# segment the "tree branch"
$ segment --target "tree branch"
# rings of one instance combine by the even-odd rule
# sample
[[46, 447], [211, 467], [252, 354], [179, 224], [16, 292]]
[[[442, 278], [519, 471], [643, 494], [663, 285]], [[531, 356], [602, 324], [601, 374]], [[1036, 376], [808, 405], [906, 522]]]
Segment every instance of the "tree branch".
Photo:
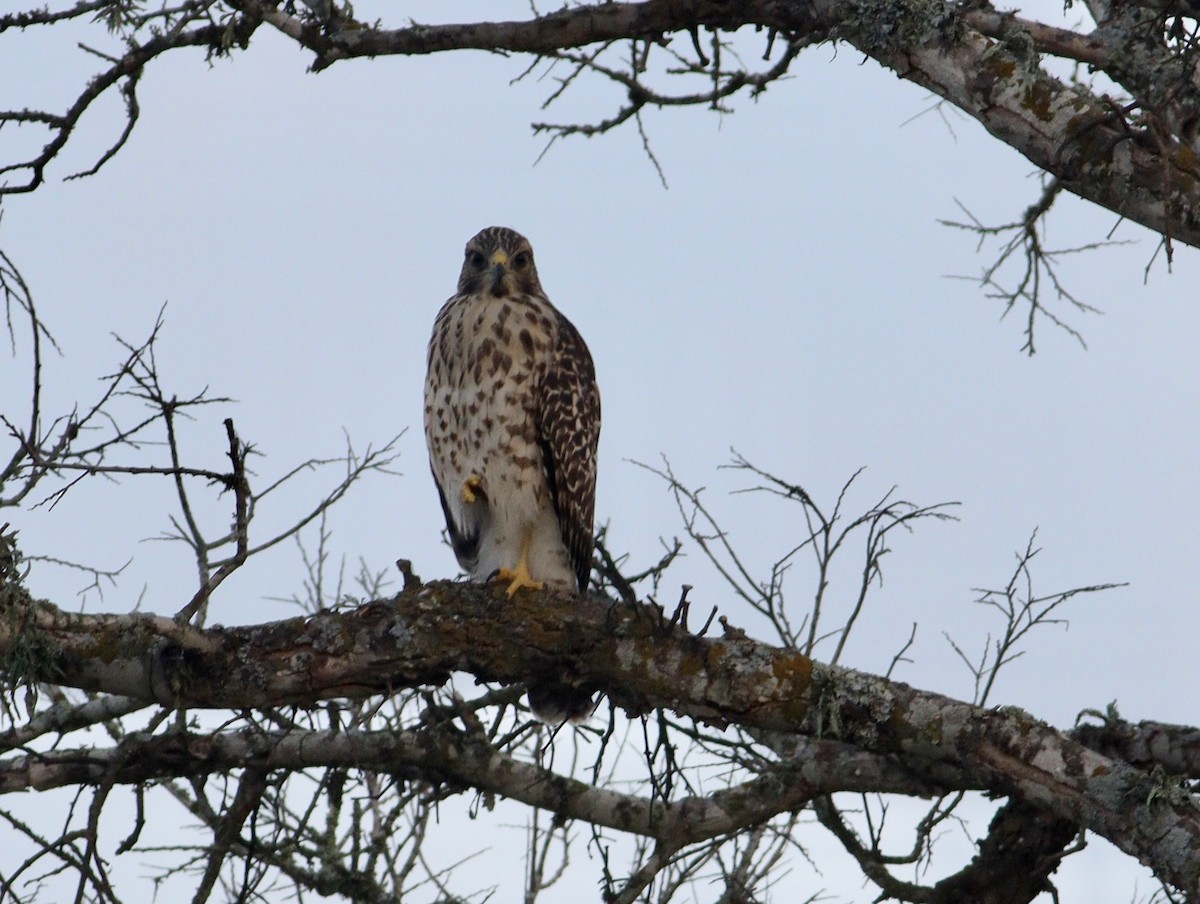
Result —
[[[996, 13], [988, 6], [961, 13], [950, 5], [874, 0], [870, 2], [775, 0], [725, 4], [704, 0], [667, 0], [575, 6], [524, 21], [382, 28], [344, 20], [321, 23], [285, 13], [266, 0], [230, 0], [231, 5], [276, 27], [315, 54], [314, 70], [341, 60], [384, 55], [415, 55], [474, 49], [552, 56], [563, 50], [624, 40], [666, 44], [672, 34], [691, 34], [698, 26], [732, 32], [749, 25], [787, 36], [794, 45], [829, 36], [847, 42], [897, 74], [924, 87], [976, 118], [995, 136], [1062, 181], [1063, 188], [1169, 237], [1200, 246], [1200, 176], [1193, 122], [1172, 111], [1195, 109], [1196, 89], [1184, 71], [1187, 64], [1165, 49], [1151, 59], [1141, 51], [1134, 94], [1159, 116], [1167, 128], [1157, 130], [1149, 120], [1136, 121], [1105, 96], [1062, 82], [1041, 66], [1039, 53], [1052, 53], [1098, 66], [1114, 65], [1109, 75], [1121, 84], [1134, 76], [1115, 66], [1141, 37], [1110, 27], [1088, 36]], [[721, 91], [699, 95], [691, 102], [709, 104]], [[1157, 78], [1154, 91], [1144, 80]]]
[[[172, 49], [199, 45], [218, 55], [244, 46], [263, 22], [313, 53], [315, 71], [349, 59], [476, 50], [567, 60], [577, 68], [552, 95], [553, 100], [584, 71], [614, 82], [628, 101], [606, 123], [640, 122], [642, 108], [691, 104], [724, 110], [723, 101], [741, 90], [754, 94], [786, 77], [790, 60], [803, 48], [824, 40], [844, 41], [885, 67], [965, 111], [1073, 193], [1160, 233], [1170, 254], [1173, 241], [1200, 246], [1200, 88], [1191, 77], [1193, 39], [1177, 18], [1195, 14], [1170, 4], [1092, 4], [1100, 25], [1089, 32], [1060, 28], [995, 10], [989, 3], [955, 4], [909, 0], [752, 0], [735, 4], [705, 0], [581, 3], [519, 21], [389, 27], [355, 20], [347, 3], [290, 4], [272, 0], [195, 0], [137, 16], [115, 0], [109, 3], [79, 3], [65, 11], [33, 10], [0, 18], [0, 31], [82, 18], [93, 10], [125, 43], [111, 66], [96, 75], [65, 112], [21, 109], [0, 112], [0, 122], [39, 124], [52, 132], [50, 142], [30, 160], [0, 164], [0, 172], [28, 171], [28, 181], [0, 186], [0, 193], [34, 190], [93, 100], [118, 84], [126, 90], [127, 126], [100, 163], [121, 147], [138, 116], [134, 86], [147, 64]], [[1042, 56], [1093, 67], [1126, 95], [1113, 98], [1081, 80], [1062, 81]], [[748, 72], [731, 50], [745, 28], [763, 31], [764, 58], [776, 61], [762, 73]], [[655, 86], [662, 75], [677, 83], [702, 79], [702, 89], [665, 92]], [[595, 126], [546, 126], [557, 135], [595, 131]], [[630, 46], [631, 58], [618, 65], [604, 62]], [[712, 34], [708, 53], [700, 44], [701, 30]], [[677, 36], [687, 41], [678, 51], [669, 46]]]
[[[588, 600], [550, 592], [523, 595], [504, 605], [499, 587], [437, 582], [352, 610], [256, 626], [199, 630], [166, 618], [147, 615], [76, 615], [30, 600], [10, 584], [0, 629], [0, 657], [36, 637], [37, 658], [26, 656], [19, 674], [5, 661], [9, 683], [43, 680], [191, 708], [250, 708], [366, 695], [443, 681], [454, 671], [467, 672], [483, 680], [521, 683], [551, 672], [604, 691], [617, 704], [637, 714], [658, 705], [703, 722], [832, 739], [914, 763], [960, 769], [967, 783], [1004, 795], [1014, 794], [1070, 823], [1085, 826], [1152, 867], [1162, 879], [1184, 889], [1200, 891], [1200, 807], [1175, 785], [1103, 756], [1017, 709], [988, 710], [844, 668], [823, 665], [795, 652], [755, 643], [739, 632], [720, 639], [698, 638], [664, 621], [658, 609]], [[26, 619], [12, 618], [15, 607], [25, 610]]]

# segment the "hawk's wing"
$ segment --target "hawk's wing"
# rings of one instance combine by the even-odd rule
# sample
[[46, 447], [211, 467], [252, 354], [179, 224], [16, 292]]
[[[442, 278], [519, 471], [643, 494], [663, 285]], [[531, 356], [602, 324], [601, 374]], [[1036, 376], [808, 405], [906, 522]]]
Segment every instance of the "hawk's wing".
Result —
[[[455, 314], [468, 299], [459, 293], [447, 300], [436, 317], [427, 352], [427, 371], [425, 385], [425, 430], [433, 478], [439, 497], [453, 551], [461, 567], [470, 575], [474, 572], [479, 552], [481, 527], [478, 511], [473, 507], [464, 507], [460, 501], [461, 487], [443, 486], [435, 454], [440, 442], [449, 442], [446, 421], [438, 422], [443, 413], [440, 398], [454, 380], [454, 359], [459, 351], [451, 322]], [[449, 395], [445, 403], [449, 409]]]
[[600, 424], [600, 400], [592, 358], [583, 338], [566, 318], [558, 313], [556, 345], [541, 384], [538, 411], [538, 439], [563, 542], [568, 552], [581, 592], [586, 592], [591, 566], [594, 509], [597, 473], [596, 463]]

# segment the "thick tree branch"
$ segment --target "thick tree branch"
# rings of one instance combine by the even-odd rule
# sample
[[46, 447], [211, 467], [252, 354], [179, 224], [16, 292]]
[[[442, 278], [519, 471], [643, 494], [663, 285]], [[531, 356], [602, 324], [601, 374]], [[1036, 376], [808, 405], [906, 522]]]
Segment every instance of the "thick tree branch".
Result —
[[322, 69], [341, 59], [387, 55], [420, 55], [468, 49], [540, 54], [624, 39], [661, 39], [668, 34], [693, 31], [701, 27], [735, 29], [744, 25], [765, 24], [767, 2], [730, 4], [708, 0], [650, 0], [640, 3], [608, 3], [574, 6], [528, 20], [444, 25], [414, 25], [396, 29], [370, 27], [339, 14], [331, 21], [317, 22], [284, 12], [279, 3], [268, 0], [230, 0], [229, 5], [272, 25], [316, 54], [315, 69]]
[[129, 734], [113, 749], [54, 750], [0, 760], [0, 794], [88, 784], [135, 784], [172, 777], [194, 777], [243, 769], [262, 772], [344, 767], [402, 774], [436, 786], [492, 792], [560, 816], [668, 842], [674, 849], [750, 827], [781, 813], [799, 810], [816, 795], [841, 791], [879, 791], [923, 795], [935, 794], [935, 786], [888, 761], [832, 740], [804, 745], [806, 758], [775, 765], [761, 776], [704, 797], [690, 796], [671, 801], [626, 794], [571, 779], [499, 752], [485, 737], [447, 724], [415, 731], [235, 731], [207, 735], [175, 730], [163, 735]]
[[948, 765], [962, 772], [966, 782], [1004, 795], [1014, 794], [1070, 823], [1087, 827], [1152, 867], [1165, 882], [1200, 892], [1200, 810], [1191, 796], [1175, 785], [1101, 755], [1016, 709], [987, 710], [840, 667], [825, 666], [795, 652], [755, 643], [740, 633], [716, 640], [696, 637], [666, 621], [656, 607], [613, 604], [548, 593], [529, 594], [506, 605], [497, 587], [437, 582], [358, 608], [258, 626], [201, 630], [150, 615], [77, 615], [25, 599], [18, 587], [7, 587], [6, 617], [0, 619], [0, 657], [19, 646], [37, 651], [9, 681], [44, 680], [182, 707], [250, 708], [390, 692], [400, 688], [443, 681], [452, 672], [467, 672], [481, 679], [521, 683], [553, 670], [604, 691], [615, 703], [637, 713], [658, 705], [701, 721], [832, 739], [920, 764]]
[[968, 901], [974, 904], [1019, 904], [1035, 899], [1041, 892], [1051, 890], [1049, 878], [1065, 855], [1063, 850], [1079, 832], [1074, 822], [1057, 818], [1045, 810], [1014, 798], [997, 812], [975, 858], [963, 870], [938, 882], [930, 899], [931, 904], [955, 904]]
[[[102, 161], [125, 140], [138, 112], [133, 88], [146, 65], [167, 51], [197, 45], [218, 54], [246, 47], [253, 32], [264, 22], [312, 52], [317, 71], [342, 60], [476, 50], [573, 60], [576, 70], [551, 100], [583, 71], [615, 82], [629, 100], [611, 124], [636, 119], [643, 107], [693, 104], [722, 109], [722, 101], [741, 89], [755, 94], [786, 75], [790, 59], [806, 46], [829, 39], [846, 42], [903, 78], [919, 84], [977, 119], [990, 132], [1059, 180], [1065, 189], [1162, 234], [1169, 251], [1174, 240], [1200, 247], [1200, 88], [1192, 74], [1192, 38], [1177, 19], [1195, 12], [1142, 5], [1092, 4], [1101, 24], [1089, 33], [1058, 27], [997, 11], [988, 3], [955, 4], [928, 0], [751, 0], [739, 4], [702, 0], [653, 0], [578, 4], [520, 21], [390, 27], [355, 20], [347, 3], [293, 4], [272, 0], [193, 0], [156, 12], [133, 15], [122, 2], [79, 3], [64, 11], [32, 10], [0, 18], [0, 32], [82, 18], [93, 12], [124, 38], [122, 48], [64, 112], [22, 109], [0, 111], [0, 122], [39, 125], [51, 131], [50, 142], [30, 160], [0, 163], [0, 172], [27, 171], [28, 180], [0, 187], [0, 193], [34, 190], [92, 102], [112, 87], [125, 86], [128, 126]], [[749, 27], [764, 32], [765, 56], [776, 61], [765, 73], [752, 74], [720, 52], [725, 43], [747, 40], [736, 32]], [[1114, 99], [1083, 82], [1064, 83], [1043, 60], [1043, 56], [1085, 64], [1104, 74], [1126, 96]], [[661, 90], [661, 75], [673, 85], [701, 79], [700, 90]], [[613, 66], [604, 61], [627, 48], [631, 58]], [[698, 37], [702, 29], [713, 36], [707, 54]], [[558, 135], [589, 130], [581, 127], [553, 127]]]
[[1200, 781], [1200, 728], [1149, 721], [1133, 724], [1116, 719], [1106, 719], [1101, 725], [1083, 724], [1072, 731], [1073, 736], [1088, 746], [1142, 768], [1159, 768], [1173, 775]]

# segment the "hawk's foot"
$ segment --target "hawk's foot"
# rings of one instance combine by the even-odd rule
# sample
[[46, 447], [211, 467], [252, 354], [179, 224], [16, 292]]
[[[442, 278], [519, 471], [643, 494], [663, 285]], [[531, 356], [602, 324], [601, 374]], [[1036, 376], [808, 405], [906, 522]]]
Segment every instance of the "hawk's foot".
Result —
[[533, 578], [523, 557], [515, 569], [501, 568], [497, 574], [497, 580], [510, 582], [506, 592], [506, 596], [510, 599], [522, 588], [537, 590], [543, 589], [544, 583]]
[[463, 502], [467, 504], [473, 504], [478, 501], [478, 495], [476, 491], [481, 489], [482, 485], [482, 479], [479, 475], [472, 473], [464, 482], [462, 486], [460, 495]]

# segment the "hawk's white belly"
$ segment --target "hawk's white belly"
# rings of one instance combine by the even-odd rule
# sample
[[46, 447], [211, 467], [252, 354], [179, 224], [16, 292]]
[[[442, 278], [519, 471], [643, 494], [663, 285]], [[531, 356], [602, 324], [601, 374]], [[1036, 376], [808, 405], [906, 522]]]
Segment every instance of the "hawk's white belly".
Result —
[[[479, 537], [474, 559], [460, 556], [460, 563], [475, 581], [485, 581], [501, 569], [515, 569], [527, 543], [529, 572], [535, 580], [574, 590], [577, 583], [563, 539], [537, 434], [536, 388], [547, 363], [549, 338], [539, 328], [549, 323], [535, 298], [454, 300], [439, 314], [432, 342], [441, 344], [439, 355], [433, 355], [426, 385], [425, 426], [434, 478], [443, 493], [448, 513], [461, 535]], [[464, 498], [463, 486], [473, 477], [480, 479], [474, 502]]]

